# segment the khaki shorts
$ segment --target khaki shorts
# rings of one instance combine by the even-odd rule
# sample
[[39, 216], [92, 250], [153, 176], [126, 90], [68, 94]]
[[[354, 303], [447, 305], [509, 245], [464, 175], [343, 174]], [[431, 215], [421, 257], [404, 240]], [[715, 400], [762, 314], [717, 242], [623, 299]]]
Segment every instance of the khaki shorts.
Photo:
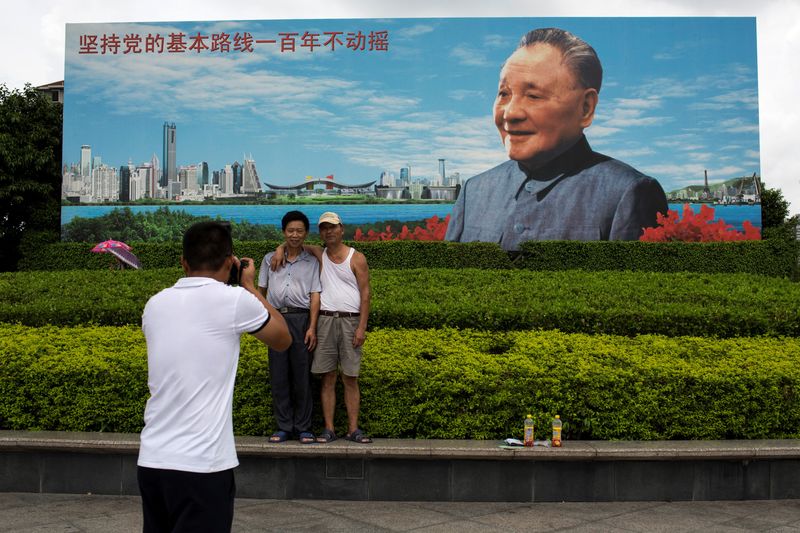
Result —
[[359, 317], [336, 317], [321, 315], [318, 317], [317, 332], [317, 345], [314, 351], [311, 372], [317, 374], [322, 374], [335, 371], [341, 366], [342, 374], [356, 378], [359, 374], [361, 359], [361, 347], [354, 348], [352, 343], [355, 331], [359, 323]]

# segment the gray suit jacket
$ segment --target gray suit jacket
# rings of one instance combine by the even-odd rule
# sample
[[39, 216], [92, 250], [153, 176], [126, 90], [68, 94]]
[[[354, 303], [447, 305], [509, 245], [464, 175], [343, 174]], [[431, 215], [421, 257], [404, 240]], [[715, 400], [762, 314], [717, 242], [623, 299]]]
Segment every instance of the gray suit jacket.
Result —
[[667, 213], [667, 198], [658, 182], [624, 163], [592, 151], [584, 136], [574, 146], [544, 167], [528, 173], [522, 170], [517, 162], [510, 160], [466, 181], [453, 208], [445, 239], [460, 242], [480, 241], [500, 243], [505, 250], [517, 250], [520, 243], [529, 240], [637, 240], [645, 228], [656, 226], [656, 213]]

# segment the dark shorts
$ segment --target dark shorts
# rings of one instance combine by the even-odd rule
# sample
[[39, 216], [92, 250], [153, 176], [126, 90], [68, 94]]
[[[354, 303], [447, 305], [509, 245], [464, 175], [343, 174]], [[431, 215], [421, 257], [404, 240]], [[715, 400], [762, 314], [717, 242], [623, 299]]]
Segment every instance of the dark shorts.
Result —
[[137, 474], [142, 501], [144, 520], [143, 533], [178, 532], [230, 532], [233, 518], [235, 490], [234, 474], [232, 469], [211, 473], [199, 473], [171, 470], [156, 469], [139, 466]]

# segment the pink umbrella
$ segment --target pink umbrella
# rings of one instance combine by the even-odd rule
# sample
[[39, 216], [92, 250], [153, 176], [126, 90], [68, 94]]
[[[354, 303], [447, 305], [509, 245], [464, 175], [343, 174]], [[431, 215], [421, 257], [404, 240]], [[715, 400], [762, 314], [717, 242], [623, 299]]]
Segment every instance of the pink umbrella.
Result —
[[129, 266], [135, 269], [141, 268], [140, 260], [131, 252], [131, 247], [123, 242], [112, 240], [107, 240], [96, 245], [91, 251], [97, 253], [109, 253], [117, 259], [121, 267], [125, 265]]
[[111, 240], [107, 240], [97, 244], [91, 251], [92, 252], [102, 253], [106, 252], [111, 249], [124, 249], [130, 251], [131, 247], [125, 243], [121, 241]]

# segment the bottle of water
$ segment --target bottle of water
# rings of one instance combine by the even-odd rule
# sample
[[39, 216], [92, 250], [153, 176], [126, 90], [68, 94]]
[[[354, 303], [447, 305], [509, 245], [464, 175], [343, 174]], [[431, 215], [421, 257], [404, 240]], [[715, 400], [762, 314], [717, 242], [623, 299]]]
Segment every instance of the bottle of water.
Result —
[[562, 431], [562, 420], [561, 422], [560, 417], [557, 413], [553, 419], [552, 426], [552, 447], [561, 447], [562, 443], [561, 435]]
[[524, 437], [523, 442], [526, 447], [534, 447], [534, 423], [531, 414], [528, 414], [524, 422]]

